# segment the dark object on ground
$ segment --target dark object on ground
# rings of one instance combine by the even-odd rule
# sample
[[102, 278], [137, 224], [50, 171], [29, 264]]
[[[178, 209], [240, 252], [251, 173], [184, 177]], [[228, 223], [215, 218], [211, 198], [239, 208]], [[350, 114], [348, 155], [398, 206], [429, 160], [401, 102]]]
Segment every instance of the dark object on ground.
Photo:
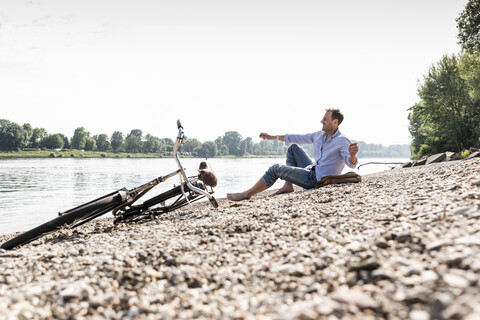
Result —
[[320, 181], [317, 182], [316, 187], [317, 188], [318, 188], [331, 184], [352, 183], [356, 183], [361, 182], [361, 176], [357, 174], [354, 172], [347, 172], [349, 173], [339, 175], [335, 175], [327, 176], [323, 177]]

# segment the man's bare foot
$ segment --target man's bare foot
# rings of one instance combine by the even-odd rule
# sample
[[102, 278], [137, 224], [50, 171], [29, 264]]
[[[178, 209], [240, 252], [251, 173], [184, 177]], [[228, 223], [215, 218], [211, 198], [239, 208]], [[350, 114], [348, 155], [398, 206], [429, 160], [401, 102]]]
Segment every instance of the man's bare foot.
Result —
[[239, 193], [235, 193], [227, 194], [227, 199], [233, 201], [239, 201], [249, 199], [249, 197], [244, 193], [246, 192], [243, 192]]
[[278, 189], [274, 194], [274, 195], [278, 195], [281, 194], [294, 192], [294, 188], [292, 184], [285, 184], [282, 188]]

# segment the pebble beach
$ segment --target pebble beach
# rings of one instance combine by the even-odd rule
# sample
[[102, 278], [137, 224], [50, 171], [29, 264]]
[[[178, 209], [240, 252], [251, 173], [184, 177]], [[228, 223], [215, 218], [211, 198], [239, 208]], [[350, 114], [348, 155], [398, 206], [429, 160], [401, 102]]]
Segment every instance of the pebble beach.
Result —
[[[74, 230], [62, 230], [10, 251], [0, 250], [0, 319], [348, 319], [459, 319], [472, 320], [480, 318], [480, 157], [468, 160], [443, 162], [423, 166], [396, 169], [363, 176], [361, 183], [332, 185], [313, 190], [298, 190], [294, 193], [272, 196], [270, 191], [240, 202], [218, 199], [220, 206], [217, 210], [204, 202], [163, 215], [158, 220], [132, 225], [113, 225], [111, 218], [98, 219]], [[3, 242], [14, 235], [1, 235]]]

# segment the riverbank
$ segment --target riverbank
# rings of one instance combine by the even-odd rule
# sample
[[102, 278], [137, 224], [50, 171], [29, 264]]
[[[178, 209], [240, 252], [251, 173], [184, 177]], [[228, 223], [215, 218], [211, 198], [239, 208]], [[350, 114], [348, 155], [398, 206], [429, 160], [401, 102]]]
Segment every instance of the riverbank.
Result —
[[[376, 319], [478, 319], [480, 315], [480, 158], [470, 160], [446, 162], [416, 167], [392, 170], [365, 176], [360, 184], [329, 185], [323, 188], [272, 197], [265, 193], [250, 200], [234, 203], [220, 198], [220, 208], [214, 209], [206, 203], [165, 215], [156, 223], [112, 226], [110, 219], [102, 219], [72, 231], [58, 232], [13, 251], [0, 251], [3, 272], [0, 276], [0, 317], [51, 318], [85, 317], [112, 318], [131, 317], [161, 319], [202, 317], [220, 319], [308, 319], [325, 318]], [[1, 236], [0, 242], [10, 237]]]

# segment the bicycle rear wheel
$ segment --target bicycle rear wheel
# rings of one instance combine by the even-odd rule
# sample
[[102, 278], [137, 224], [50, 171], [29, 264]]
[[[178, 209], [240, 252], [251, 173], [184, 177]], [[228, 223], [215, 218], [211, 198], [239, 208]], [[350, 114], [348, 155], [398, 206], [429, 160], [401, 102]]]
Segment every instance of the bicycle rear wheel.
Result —
[[54, 231], [66, 225], [70, 225], [82, 219], [86, 219], [92, 215], [103, 212], [103, 215], [125, 201], [119, 191], [117, 191], [69, 210], [58, 217], [37, 227], [23, 233], [18, 236], [11, 239], [2, 244], [0, 248], [9, 250], [17, 246], [25, 244], [34, 240], [46, 234]]

